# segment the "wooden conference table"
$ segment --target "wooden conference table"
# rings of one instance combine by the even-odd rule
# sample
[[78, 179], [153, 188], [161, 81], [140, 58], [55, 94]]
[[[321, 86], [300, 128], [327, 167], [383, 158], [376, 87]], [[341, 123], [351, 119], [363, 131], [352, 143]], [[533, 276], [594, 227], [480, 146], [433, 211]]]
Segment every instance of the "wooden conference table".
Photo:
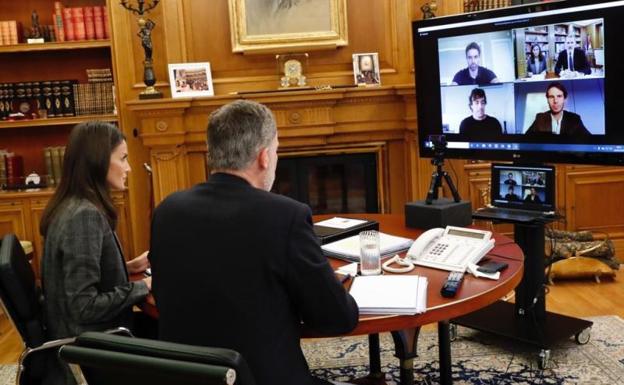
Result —
[[[365, 384], [384, 384], [379, 357], [379, 344], [378, 333], [391, 332], [395, 345], [395, 354], [400, 362], [400, 384], [405, 385], [414, 383], [413, 360], [416, 355], [417, 341], [421, 325], [438, 322], [438, 331], [440, 370], [440, 384], [452, 384], [450, 348], [449, 320], [488, 306], [513, 290], [521, 280], [523, 268], [523, 254], [520, 248], [511, 238], [498, 234], [494, 234], [495, 246], [487, 256], [490, 260], [505, 262], [508, 266], [497, 281], [479, 278], [466, 274], [457, 295], [453, 298], [445, 298], [440, 295], [440, 290], [449, 273], [445, 271], [418, 266], [408, 274], [415, 274], [427, 277], [429, 281], [427, 297], [427, 310], [424, 314], [410, 315], [361, 315], [357, 327], [349, 335], [369, 335], [370, 373], [368, 377], [357, 382]], [[405, 227], [404, 215], [382, 214], [339, 214], [339, 216], [379, 221], [379, 230], [385, 233], [415, 239], [424, 231]], [[153, 316], [158, 317], [153, 296], [149, 296], [143, 310]], [[330, 257], [331, 266], [335, 269], [348, 263]], [[319, 215], [314, 217], [315, 222], [333, 217], [337, 215]], [[319, 337], [311, 333], [304, 331], [304, 337]]]

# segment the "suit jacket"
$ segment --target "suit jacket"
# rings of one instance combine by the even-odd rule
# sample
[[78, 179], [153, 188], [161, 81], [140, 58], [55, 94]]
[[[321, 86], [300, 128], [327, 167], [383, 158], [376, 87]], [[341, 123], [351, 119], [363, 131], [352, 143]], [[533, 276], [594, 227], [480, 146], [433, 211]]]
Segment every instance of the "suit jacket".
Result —
[[[574, 113], [570, 112], [564, 110], [559, 136], [574, 142], [582, 141], [588, 138], [591, 134], [585, 127], [579, 115]], [[532, 135], [537, 135], [546, 137], [553, 136], [552, 131], [552, 126], [551, 113], [549, 111], [541, 113], [537, 113], [534, 121], [525, 134]]]
[[537, 66], [534, 60], [528, 58], [527, 63], [527, 71], [530, 72], [535, 75], [535, 74], [539, 74], [546, 70], [546, 59], [537, 62]]
[[[578, 48], [574, 48], [573, 55], [573, 63], [575, 71], [580, 72], [587, 74], [591, 74], [591, 69], [587, 60], [585, 53], [582, 49]], [[558, 76], [562, 69], [569, 69], [568, 56], [567, 50], [564, 49], [563, 51], [559, 52], [558, 58], [555, 67], [555, 72]]]
[[[45, 240], [41, 269], [41, 275], [44, 294], [44, 309], [48, 338], [55, 339], [76, 336], [85, 331], [101, 331], [120, 326], [130, 327], [132, 312], [132, 306], [142, 301], [148, 295], [148, 288], [144, 282], [129, 283], [124, 257], [115, 235], [105, 217], [93, 204], [86, 200], [69, 199], [49, 227]], [[74, 383], [73, 378], [67, 376], [68, 372], [63, 373], [62, 364], [50, 370], [48, 383]], [[55, 376], [61, 376], [66, 378], [50, 380]]]
[[309, 374], [307, 364], [300, 348], [300, 335], [302, 326], [323, 334], [336, 334], [348, 332], [356, 326], [358, 319], [357, 304], [336, 279], [313, 231], [309, 207], [292, 199], [254, 188], [247, 181], [229, 174], [212, 174], [208, 181], [189, 190], [172, 194], [156, 208], [153, 218], [149, 259], [151, 263], [153, 276], [153, 290], [159, 312], [160, 339], [182, 343], [230, 348], [240, 352], [248, 362], [258, 385], [301, 385], [317, 383]]

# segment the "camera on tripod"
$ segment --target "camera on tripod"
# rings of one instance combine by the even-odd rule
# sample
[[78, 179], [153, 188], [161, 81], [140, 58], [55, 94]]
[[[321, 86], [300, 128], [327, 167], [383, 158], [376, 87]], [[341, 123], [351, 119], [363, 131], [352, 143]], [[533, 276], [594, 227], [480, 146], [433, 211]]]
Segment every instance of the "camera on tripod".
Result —
[[435, 165], [439, 164], [443, 164], [445, 154], [447, 147], [446, 135], [429, 135], [429, 142], [431, 143], [431, 147], [434, 155], [431, 161], [431, 163]]

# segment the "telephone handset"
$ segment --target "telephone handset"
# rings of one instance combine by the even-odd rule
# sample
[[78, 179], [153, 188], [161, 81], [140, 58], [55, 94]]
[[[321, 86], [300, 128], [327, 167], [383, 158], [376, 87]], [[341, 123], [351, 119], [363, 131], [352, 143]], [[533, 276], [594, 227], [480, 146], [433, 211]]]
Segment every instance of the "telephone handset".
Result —
[[448, 226], [445, 228], [437, 228], [431, 229], [425, 232], [418, 238], [415, 241], [408, 251], [407, 256], [411, 258], [415, 264], [451, 271], [465, 271], [469, 263], [476, 263], [489, 251], [494, 247], [494, 241], [491, 237], [492, 233], [488, 231], [452, 226]]

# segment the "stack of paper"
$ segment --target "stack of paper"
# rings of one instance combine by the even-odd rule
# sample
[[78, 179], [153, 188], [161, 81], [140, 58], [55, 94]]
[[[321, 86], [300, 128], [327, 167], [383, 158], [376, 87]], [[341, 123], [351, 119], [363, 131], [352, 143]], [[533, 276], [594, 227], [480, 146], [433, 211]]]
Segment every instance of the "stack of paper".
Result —
[[[326, 244], [321, 246], [325, 254], [331, 256], [353, 262], [360, 262], [360, 252], [359, 235], [355, 235], [350, 237]], [[382, 256], [391, 254], [406, 250], [410, 247], [413, 242], [413, 240], [407, 238], [390, 235], [379, 232], [380, 246], [380, 253]]]
[[350, 293], [354, 298], [361, 314], [392, 314], [411, 315], [425, 312], [426, 308], [427, 291], [428, 281], [426, 277], [414, 275], [380, 275], [378, 276], [360, 276], [356, 277], [350, 289]]

